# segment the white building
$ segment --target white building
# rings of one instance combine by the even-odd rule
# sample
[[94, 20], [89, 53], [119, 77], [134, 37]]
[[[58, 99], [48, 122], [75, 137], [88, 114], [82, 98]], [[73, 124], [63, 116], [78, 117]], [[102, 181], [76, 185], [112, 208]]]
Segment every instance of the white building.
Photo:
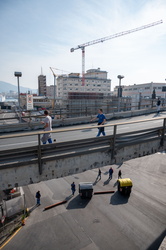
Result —
[[73, 92], [82, 92], [97, 93], [101, 93], [105, 96], [110, 95], [111, 85], [111, 80], [107, 78], [107, 72], [105, 71], [101, 71], [99, 67], [98, 69], [92, 69], [88, 70], [85, 74], [85, 84], [86, 85], [82, 86], [82, 78], [79, 73], [71, 73], [68, 75], [62, 75], [58, 76], [57, 81], [57, 96], [60, 97], [68, 97], [68, 93]]
[[[122, 86], [123, 91], [122, 94], [123, 97], [129, 97], [136, 98], [136, 96], [140, 96], [141, 93], [142, 98], [152, 98], [152, 94], [154, 89], [156, 94], [156, 99], [157, 97], [161, 98], [165, 98], [165, 92], [162, 91], [162, 87], [166, 86], [166, 84], [164, 83], [156, 83], [150, 82], [152, 83], [137, 84], [126, 86]], [[114, 95], [116, 95], [117, 97], [118, 91], [118, 87], [120, 86], [116, 86], [114, 89]]]
[[[143, 108], [147, 108], [152, 106], [153, 104], [154, 106], [157, 99], [158, 98], [164, 99], [162, 101], [162, 103], [166, 102], [164, 100], [166, 97], [166, 92], [161, 91], [166, 84], [164, 83], [156, 83], [150, 82], [152, 83], [137, 84], [126, 86], [121, 86], [123, 90], [122, 92], [122, 96], [125, 97], [130, 97], [132, 98], [131, 101], [132, 110]], [[116, 96], [118, 96], [118, 87], [120, 86], [116, 86], [114, 89], [113, 94]], [[152, 95], [155, 90], [156, 97], [156, 101], [152, 101]]]
[[[51, 86], [46, 86], [46, 93], [47, 97], [49, 97], [51, 99], [55, 98], [54, 97], [54, 85], [49, 85]], [[56, 95], [56, 85], [55, 87], [55, 97]]]
[[5, 97], [5, 96], [0, 94], [0, 102], [4, 102], [6, 98]]

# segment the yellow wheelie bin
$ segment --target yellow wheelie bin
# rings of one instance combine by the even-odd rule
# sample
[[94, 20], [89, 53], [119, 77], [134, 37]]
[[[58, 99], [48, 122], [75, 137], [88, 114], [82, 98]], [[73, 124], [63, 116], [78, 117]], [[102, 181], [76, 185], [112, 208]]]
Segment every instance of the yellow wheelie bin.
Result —
[[130, 178], [122, 178], [124, 179], [119, 179], [117, 180], [118, 184], [118, 191], [122, 194], [126, 195], [130, 195], [133, 184]]

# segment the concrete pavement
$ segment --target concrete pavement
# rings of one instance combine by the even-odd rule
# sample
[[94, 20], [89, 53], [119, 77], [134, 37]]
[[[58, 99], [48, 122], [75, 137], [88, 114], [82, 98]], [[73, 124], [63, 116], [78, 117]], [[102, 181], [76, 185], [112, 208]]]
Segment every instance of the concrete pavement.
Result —
[[[75, 175], [30, 185], [25, 188], [27, 205], [33, 210], [25, 225], [3, 249], [6, 250], [30, 250], [46, 249], [49, 250], [55, 249], [60, 250], [109, 250], [139, 250], [157, 250], [159, 247], [166, 233], [166, 194], [165, 190], [166, 174], [166, 153], [162, 152], [153, 155], [135, 159], [125, 162], [120, 166], [116, 165], [112, 165], [114, 172], [112, 180], [108, 181], [108, 171], [110, 166], [106, 166], [100, 169], [102, 170], [101, 181], [95, 182], [98, 173], [98, 169], [91, 170]], [[78, 183], [83, 181], [94, 182], [94, 191], [116, 190], [114, 194], [94, 195], [91, 200], [85, 200], [80, 198], [78, 194]], [[122, 171], [122, 177], [128, 177], [132, 179], [133, 183], [133, 188], [130, 197], [123, 197], [117, 191], [116, 181], [119, 169]], [[43, 211], [44, 207], [66, 199], [69, 199], [66, 204], [53, 208], [47, 211]], [[41, 190], [41, 206], [35, 207], [35, 192]], [[71, 195], [70, 184], [75, 181], [77, 189], [74, 197]]]

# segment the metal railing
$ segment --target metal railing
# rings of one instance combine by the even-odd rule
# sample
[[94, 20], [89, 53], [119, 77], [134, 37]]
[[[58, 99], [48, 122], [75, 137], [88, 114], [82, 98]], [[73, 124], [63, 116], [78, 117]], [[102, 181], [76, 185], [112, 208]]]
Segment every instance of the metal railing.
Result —
[[[133, 145], [149, 141], [159, 140], [161, 146], [164, 146], [166, 126], [166, 118], [152, 118], [154, 119], [149, 119], [130, 122], [119, 123], [104, 125], [100, 127], [113, 127], [113, 134], [108, 136], [91, 138], [71, 141], [55, 143], [45, 145], [41, 145], [41, 135], [43, 135], [43, 132], [34, 132], [10, 135], [6, 135], [0, 136], [0, 140], [11, 138], [23, 137], [28, 136], [36, 135], [38, 138], [38, 145], [29, 147], [6, 150], [1, 150], [0, 155], [0, 169], [4, 169], [13, 167], [17, 166], [17, 167], [34, 163], [38, 163], [39, 173], [42, 174], [42, 163], [45, 162], [57, 159], [75, 156], [85, 154], [90, 154], [94, 152], [106, 150], [111, 150], [111, 155], [113, 159], [115, 150], [126, 146]], [[117, 133], [117, 127], [125, 125], [143, 122], [153, 121], [156, 120], [163, 120], [163, 125], [159, 127], [146, 129], [123, 133]], [[56, 133], [73, 131], [80, 130], [92, 129], [91, 125], [86, 127], [60, 129], [49, 131], [44, 133]], [[98, 128], [98, 126], [93, 126], [93, 129]]]

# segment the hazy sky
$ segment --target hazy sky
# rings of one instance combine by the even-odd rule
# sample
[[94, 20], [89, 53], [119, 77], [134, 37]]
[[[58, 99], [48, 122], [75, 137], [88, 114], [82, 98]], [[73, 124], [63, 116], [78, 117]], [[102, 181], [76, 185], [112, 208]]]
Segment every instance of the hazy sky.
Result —
[[79, 0], [0, 0], [0, 80], [17, 85], [17, 80], [14, 76], [14, 71], [22, 71], [22, 76], [19, 82], [21, 86], [32, 88], [37, 88], [38, 84], [38, 76], [41, 72], [42, 66], [43, 74], [47, 76], [47, 85], [53, 85], [53, 75], [49, 67], [57, 68], [62, 70], [55, 70], [55, 73], [60, 74], [70, 72], [82, 73], [82, 56], [80, 48], [71, 54], [70, 49], [80, 44], [132, 29], [158, 21], [162, 19], [164, 23], [146, 29], [90, 46], [85, 48], [85, 70], [93, 68], [99, 68], [108, 72], [108, 78], [112, 80], [112, 88], [118, 84], [118, 80], [117, 75], [121, 74], [125, 76], [121, 83], [127, 85], [136, 83], [157, 82], [165, 82], [166, 76], [166, 0]]

